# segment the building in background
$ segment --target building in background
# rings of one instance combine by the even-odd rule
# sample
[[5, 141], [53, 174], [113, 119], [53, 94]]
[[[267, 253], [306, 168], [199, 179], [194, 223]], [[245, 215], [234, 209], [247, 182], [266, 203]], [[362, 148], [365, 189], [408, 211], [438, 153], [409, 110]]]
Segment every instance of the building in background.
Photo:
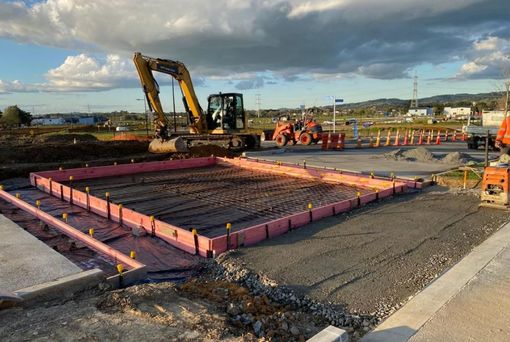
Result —
[[406, 115], [409, 116], [433, 116], [433, 109], [430, 107], [425, 107], [421, 108], [410, 108], [407, 113]]
[[66, 122], [64, 118], [34, 118], [31, 123], [32, 126], [39, 125], [62, 125], [66, 124]]
[[469, 116], [471, 112], [471, 108], [469, 107], [445, 107], [443, 111], [443, 114], [449, 119], [455, 118], [458, 119], [467, 119]]

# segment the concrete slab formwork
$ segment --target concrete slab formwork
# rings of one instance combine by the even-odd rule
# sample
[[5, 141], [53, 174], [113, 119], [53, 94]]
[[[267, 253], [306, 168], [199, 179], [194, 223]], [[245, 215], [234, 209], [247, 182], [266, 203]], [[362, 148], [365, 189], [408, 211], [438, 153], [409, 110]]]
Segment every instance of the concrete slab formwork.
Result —
[[[208, 157], [182, 160], [149, 162], [31, 173], [30, 182], [40, 190], [131, 228], [141, 229], [184, 251], [206, 257], [212, 257], [227, 250], [255, 244], [265, 239], [277, 236], [316, 220], [347, 211], [369, 202], [405, 191], [408, 187], [420, 189], [421, 183], [343, 173], [339, 171], [263, 162], [253, 160]], [[181, 219], [185, 215], [198, 217], [205, 216], [207, 220], [194, 228]], [[22, 207], [43, 218], [43, 214], [33, 206], [16, 203]], [[170, 210], [188, 204], [180, 218]], [[22, 201], [4, 192], [1, 196], [13, 202]], [[231, 221], [235, 221], [230, 231], [222, 227]], [[94, 246], [102, 251], [107, 251], [103, 246]], [[63, 227], [61, 222], [51, 222]], [[152, 206], [159, 202], [157, 210]], [[141, 187], [141, 178], [146, 187]], [[84, 242], [89, 239], [80, 236]], [[86, 241], [93, 245], [95, 241]], [[137, 195], [138, 199], [130, 202]]]

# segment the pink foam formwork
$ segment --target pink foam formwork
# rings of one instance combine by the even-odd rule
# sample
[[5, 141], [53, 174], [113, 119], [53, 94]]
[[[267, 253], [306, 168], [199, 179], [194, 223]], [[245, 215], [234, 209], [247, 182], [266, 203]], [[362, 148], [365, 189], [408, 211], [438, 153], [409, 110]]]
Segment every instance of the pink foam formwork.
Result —
[[291, 229], [295, 229], [310, 223], [310, 216], [309, 211], [305, 211], [300, 213], [294, 214], [286, 218], [291, 221], [290, 222], [290, 227]]
[[334, 215], [333, 214], [333, 212], [334, 204], [329, 204], [331, 205], [328, 205], [312, 209], [312, 220], [314, 221], [319, 220], [326, 217]]
[[227, 250], [227, 240], [225, 235], [222, 236], [213, 238], [212, 238], [210, 243], [210, 247], [213, 252], [214, 255], [218, 255], [223, 252]]
[[214, 157], [204, 157], [200, 158], [196, 158], [177, 160], [160, 161], [125, 164], [80, 168], [69, 169], [65, 170], [49, 171], [31, 173], [30, 177], [31, 179], [36, 176], [47, 178], [51, 178], [55, 181], [59, 182], [64, 181], [68, 181], [70, 176], [77, 180], [93, 178], [99, 178], [139, 173], [170, 170], [187, 168], [202, 167], [214, 165], [216, 162]]
[[266, 223], [268, 231], [269, 238], [275, 237], [283, 234], [289, 231], [289, 221], [292, 225], [292, 221], [290, 217], [286, 217]]
[[335, 212], [337, 214], [345, 212], [350, 211], [352, 207], [351, 207], [352, 205], [350, 200], [345, 200], [341, 202], [338, 202], [334, 204]]
[[337, 172], [326, 171], [313, 168], [300, 168], [293, 166], [280, 165], [243, 159], [234, 159], [218, 158], [217, 163], [223, 164], [232, 165], [257, 171], [301, 178], [320, 180], [326, 182], [355, 186], [367, 188], [380, 189], [386, 188], [392, 186], [391, 180], [375, 179], [377, 178], [372, 179], [366, 176], [355, 175], [351, 174], [344, 174]]
[[44, 222], [72, 238], [82, 242], [90, 248], [98, 252], [98, 253], [107, 255], [115, 260], [117, 260], [132, 269], [144, 268], [145, 265], [133, 259], [113, 248], [99, 241], [64, 222], [21, 200], [2, 190], [0, 190], [0, 197]]
[[244, 235], [242, 239], [243, 239], [243, 245], [246, 246], [250, 246], [262, 241], [266, 239], [267, 237], [268, 230], [266, 230], [266, 224], [262, 224], [245, 229], [242, 230], [242, 231]]
[[360, 196], [360, 200], [361, 204], [365, 204], [373, 201], [376, 200], [377, 195], [374, 193], [369, 193], [371, 194], [367, 194]]
[[[194, 254], [196, 250], [194, 238], [191, 232], [175, 226], [162, 222], [158, 220], [154, 220], [155, 234], [160, 237], [168, 243], [187, 252]], [[149, 216], [137, 212], [126, 208], [122, 208], [122, 220], [123, 224], [130, 228], [141, 227], [145, 229], [148, 233], [152, 234], [152, 223]], [[104, 217], [108, 217], [108, 204], [106, 200], [90, 195], [89, 196], [89, 207], [90, 211]], [[61, 190], [63, 190], [65, 200], [69, 202], [70, 196], [70, 188], [52, 180], [52, 194], [57, 197], [60, 197]], [[87, 209], [87, 194], [73, 189], [73, 204], [81, 207]], [[110, 219], [117, 222], [120, 222], [120, 207], [116, 204], [110, 202]], [[39, 189], [49, 192], [49, 181], [38, 177], [37, 182]], [[208, 240], [200, 242], [199, 236], [199, 248], [200, 254], [207, 255]]]

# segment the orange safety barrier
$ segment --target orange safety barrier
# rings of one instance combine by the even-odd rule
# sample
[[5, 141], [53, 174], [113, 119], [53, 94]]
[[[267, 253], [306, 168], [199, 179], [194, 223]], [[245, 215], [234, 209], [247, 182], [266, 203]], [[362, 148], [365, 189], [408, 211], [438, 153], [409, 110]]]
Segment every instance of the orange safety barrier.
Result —
[[329, 149], [336, 149], [338, 148], [339, 134], [335, 133], [334, 133], [332, 134], [331, 135], [330, 144], [328, 146]]
[[321, 146], [323, 150], [339, 149], [340, 150], [344, 148], [345, 134], [343, 133], [323, 133], [322, 136], [322, 146]]
[[322, 144], [321, 146], [322, 150], [327, 150], [328, 148], [328, 144], [329, 134], [327, 133], [322, 133], [321, 140], [322, 138]]

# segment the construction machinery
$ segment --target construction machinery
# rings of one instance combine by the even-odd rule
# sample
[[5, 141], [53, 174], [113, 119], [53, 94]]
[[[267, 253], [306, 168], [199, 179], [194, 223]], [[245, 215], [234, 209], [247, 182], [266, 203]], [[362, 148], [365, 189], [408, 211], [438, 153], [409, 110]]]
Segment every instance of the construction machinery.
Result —
[[282, 147], [288, 144], [295, 145], [298, 141], [305, 145], [309, 145], [312, 143], [317, 143], [321, 138], [322, 126], [317, 123], [311, 117], [307, 117], [301, 120], [298, 120], [294, 123], [291, 122], [288, 117], [281, 117], [276, 123], [275, 131], [274, 131], [272, 139], [275, 140], [278, 147]]
[[[155, 113], [154, 125], [155, 129], [155, 137], [149, 147], [149, 151], [155, 153], [184, 152], [193, 144], [218, 144], [233, 149], [252, 149], [260, 146], [260, 135], [246, 132], [247, 124], [247, 118], [244, 108], [243, 95], [239, 93], [225, 93], [213, 94], [208, 97], [207, 111], [203, 112], [196, 95], [189, 71], [183, 63], [172, 60], [148, 57], [136, 52], [133, 58], [150, 110]], [[184, 108], [187, 114], [188, 120], [189, 133], [181, 134], [170, 134], [168, 121], [163, 110], [159, 95], [159, 86], [153, 75], [153, 71], [159, 72], [170, 75], [178, 82], [182, 93]]]
[[502, 209], [510, 209], [510, 170], [507, 164], [496, 162], [500, 165], [484, 167], [481, 196], [481, 206]]

